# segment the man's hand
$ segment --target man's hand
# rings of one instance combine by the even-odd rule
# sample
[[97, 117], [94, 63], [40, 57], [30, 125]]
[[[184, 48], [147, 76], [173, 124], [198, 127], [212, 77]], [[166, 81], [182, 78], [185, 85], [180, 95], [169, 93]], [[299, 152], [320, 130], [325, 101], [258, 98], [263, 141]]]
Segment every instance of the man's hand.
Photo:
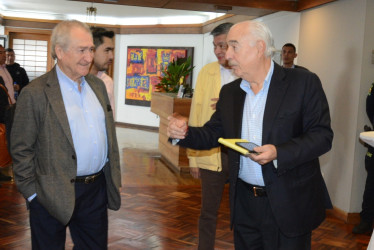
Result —
[[210, 106], [213, 110], [216, 110], [216, 105], [219, 99], [220, 98], [211, 98], [212, 103], [213, 102]]
[[188, 118], [184, 117], [177, 113], [172, 113], [174, 114], [168, 117], [169, 122], [167, 130], [167, 136], [174, 139], [184, 139], [187, 133], [188, 127]]
[[197, 179], [200, 178], [200, 172], [198, 167], [190, 167], [190, 173], [193, 177], [193, 178]]
[[259, 154], [250, 154], [249, 157], [254, 161], [262, 165], [266, 164], [276, 159], [277, 159], [277, 151], [275, 146], [271, 144], [266, 144], [268, 145], [265, 145], [253, 148], [255, 149], [253, 150]]
[[14, 90], [17, 91], [21, 90], [20, 89], [20, 86], [17, 84], [12, 85], [14, 86]]

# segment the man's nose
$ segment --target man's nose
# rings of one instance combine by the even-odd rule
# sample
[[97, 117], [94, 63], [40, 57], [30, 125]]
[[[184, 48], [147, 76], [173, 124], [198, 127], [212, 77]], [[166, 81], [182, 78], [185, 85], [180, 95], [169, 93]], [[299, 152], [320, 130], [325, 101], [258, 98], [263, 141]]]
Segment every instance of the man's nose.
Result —
[[232, 48], [230, 47], [228, 47], [225, 54], [225, 59], [227, 60], [231, 59], [232, 52]]
[[94, 51], [92, 50], [87, 50], [84, 54], [84, 59], [88, 62], [92, 62], [94, 55]]

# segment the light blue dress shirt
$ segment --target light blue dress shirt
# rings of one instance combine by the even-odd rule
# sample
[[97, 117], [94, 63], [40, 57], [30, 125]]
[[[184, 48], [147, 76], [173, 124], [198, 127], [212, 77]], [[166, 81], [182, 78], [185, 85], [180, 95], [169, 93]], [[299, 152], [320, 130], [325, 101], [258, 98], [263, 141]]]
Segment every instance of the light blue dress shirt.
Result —
[[92, 89], [86, 81], [84, 77], [81, 77], [81, 92], [78, 88], [78, 84], [64, 74], [56, 64], [56, 71], [59, 82], [71, 132], [77, 159], [77, 176], [90, 175], [99, 172], [107, 162], [107, 153], [108, 149], [107, 142], [107, 137], [105, 123], [105, 116], [103, 108]]
[[[250, 84], [246, 81], [242, 80], [240, 87], [247, 93], [246, 96], [243, 113], [242, 129], [242, 133], [241, 138], [247, 140], [256, 144], [260, 146], [262, 145], [262, 137], [263, 119], [266, 102], [271, 79], [273, 74], [274, 67], [274, 63], [275, 62], [271, 61], [271, 65], [266, 77], [264, 81], [262, 89], [256, 94], [252, 91]], [[248, 183], [255, 185], [264, 186], [264, 182], [262, 172], [261, 165], [253, 161], [248, 157], [240, 156], [240, 163], [239, 178]]]

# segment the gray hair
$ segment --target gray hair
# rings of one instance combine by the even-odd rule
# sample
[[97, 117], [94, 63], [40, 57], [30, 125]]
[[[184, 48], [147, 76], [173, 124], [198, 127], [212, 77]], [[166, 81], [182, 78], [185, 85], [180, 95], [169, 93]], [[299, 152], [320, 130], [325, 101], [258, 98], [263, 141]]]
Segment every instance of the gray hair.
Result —
[[55, 50], [57, 44], [58, 45], [62, 47], [64, 51], [66, 51], [70, 43], [70, 32], [72, 28], [77, 27], [81, 28], [87, 31], [92, 36], [91, 30], [90, 30], [89, 26], [84, 23], [81, 22], [76, 20], [65, 20], [67, 21], [63, 21], [56, 25], [52, 32], [51, 41], [51, 54], [53, 59], [54, 59], [58, 58], [57, 57]]
[[259, 40], [265, 41], [264, 42], [266, 47], [265, 54], [266, 57], [272, 57], [276, 49], [275, 50], [274, 44], [274, 40], [271, 32], [267, 26], [263, 22], [257, 21], [248, 21], [250, 25], [249, 24], [250, 33], [253, 37], [254, 39], [255, 40], [251, 41], [251, 45], [254, 46], [255, 42]]
[[233, 23], [225, 22], [227, 23], [223, 23], [217, 26], [212, 30], [210, 34], [214, 37], [224, 34], [228, 34], [228, 33], [230, 29], [234, 24]]

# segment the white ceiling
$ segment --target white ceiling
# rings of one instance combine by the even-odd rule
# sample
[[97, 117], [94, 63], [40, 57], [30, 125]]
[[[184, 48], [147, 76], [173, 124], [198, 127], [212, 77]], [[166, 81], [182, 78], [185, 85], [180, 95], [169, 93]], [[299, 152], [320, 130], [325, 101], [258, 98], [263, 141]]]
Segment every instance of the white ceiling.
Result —
[[[122, 25], [135, 25], [158, 24], [187, 24], [202, 23], [223, 15], [222, 13], [204, 12], [181, 10], [176, 10], [119, 5], [107, 4], [93, 3], [63, 0], [0, 0], [0, 15], [7, 17], [16, 17], [55, 20], [76, 19], [85, 22], [94, 22], [103, 24]], [[87, 15], [87, 8], [92, 6], [97, 8], [96, 22], [92, 19], [88, 20]]]

